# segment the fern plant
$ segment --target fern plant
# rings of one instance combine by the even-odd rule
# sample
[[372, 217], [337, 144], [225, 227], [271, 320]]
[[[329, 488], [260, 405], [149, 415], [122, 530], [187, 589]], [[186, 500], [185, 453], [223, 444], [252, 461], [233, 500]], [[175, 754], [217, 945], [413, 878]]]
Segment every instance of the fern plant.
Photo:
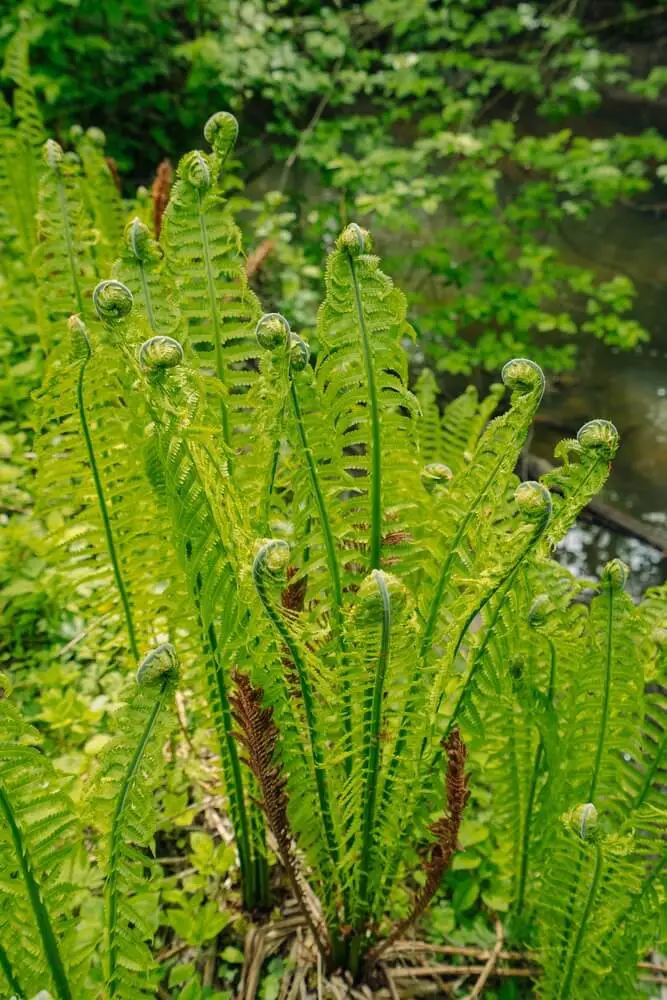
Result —
[[[3, 895], [0, 913], [0, 982], [19, 1000], [27, 1000], [46, 987], [59, 1000], [71, 1000], [89, 994], [88, 967], [98, 939], [95, 927], [83, 929], [79, 924], [79, 909], [86, 890], [82, 822], [54, 769], [37, 746], [38, 734], [7, 701], [10, 686], [3, 677], [1, 707], [3, 738], [0, 747], [0, 860]], [[123, 717], [123, 734], [105, 748], [85, 811], [108, 845], [98, 862], [104, 879], [104, 945], [103, 952], [105, 997], [132, 1000], [154, 995], [154, 966], [146, 942], [154, 935], [137, 902], [146, 885], [145, 871], [151, 860], [143, 851], [150, 845], [156, 823], [152, 794], [162, 775], [162, 750], [169, 723], [169, 707], [177, 673], [177, 660], [172, 646], [164, 645], [153, 649], [143, 660], [137, 672], [138, 691]]]
[[[103, 608], [116, 616], [128, 655], [159, 644], [138, 674], [149, 686], [129, 712], [127, 734], [106, 754], [90, 800], [105, 846], [99, 863], [105, 875], [104, 965], [108, 996], [150, 996], [159, 977], [145, 944], [152, 934], [138, 904], [154, 818], [148, 808], [159, 768], [164, 712], [173, 689], [173, 653], [164, 638], [178, 636], [189, 682], [202, 678], [238, 849], [244, 904], [250, 912], [269, 900], [265, 822], [324, 963], [370, 980], [391, 943], [424, 915], [448, 871], [473, 782], [491, 791], [493, 823], [507, 888], [508, 934], [537, 950], [543, 966], [542, 995], [564, 1000], [605, 993], [610, 968], [619, 994], [633, 996], [635, 964], [651, 942], [651, 922], [662, 902], [664, 807], [658, 779], [664, 762], [664, 593], [654, 593], [637, 609], [624, 592], [625, 567], [608, 565], [588, 607], [581, 603], [582, 586], [552, 560], [553, 549], [604, 482], [619, 442], [612, 423], [594, 419], [556, 449], [561, 465], [537, 482], [519, 482], [515, 472], [545, 385], [542, 371], [528, 359], [510, 359], [485, 400], [470, 390], [439, 414], [433, 377], [425, 373], [410, 389], [407, 304], [373, 253], [370, 235], [353, 222], [340, 234], [327, 262], [315, 365], [308, 344], [279, 313], [264, 313], [247, 283], [239, 234], [230, 209], [225, 166], [238, 131], [233, 116], [220, 112], [204, 128], [212, 153], [192, 152], [182, 159], [160, 241], [138, 217], [130, 218], [119, 243], [119, 211], [96, 136], [75, 135], [81, 160], [47, 142], [38, 216], [41, 331], [48, 373], [37, 400], [39, 512], [58, 524], [55, 553], [67, 599], [90, 617]], [[67, 944], [69, 910], [55, 901], [34, 917], [44, 946], [28, 969], [28, 990], [45, 974], [64, 996], [78, 974]], [[0, 963], [9, 982], [22, 972], [5, 946]], [[19, 850], [7, 812], [8, 842]], [[22, 866], [23, 887], [37, 879]]]

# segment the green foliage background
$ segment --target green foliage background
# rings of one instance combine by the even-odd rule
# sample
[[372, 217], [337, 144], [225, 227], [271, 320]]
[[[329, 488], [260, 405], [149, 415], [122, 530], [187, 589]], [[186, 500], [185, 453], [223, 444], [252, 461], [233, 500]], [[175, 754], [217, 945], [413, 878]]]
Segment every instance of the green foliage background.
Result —
[[[658, 65], [641, 77], [627, 55], [633, 43], [650, 39], [661, 25], [660, 4], [502, 4], [481, 0], [410, 3], [382, 0], [353, 4], [244, 0], [66, 3], [41, 0], [30, 17], [34, 75], [48, 130], [65, 140], [70, 124], [95, 125], [107, 133], [107, 152], [117, 160], [124, 176], [146, 184], [163, 155], [174, 159], [197, 142], [197, 125], [215, 108], [228, 108], [244, 119], [241, 180], [250, 184], [246, 230], [254, 244], [267, 237], [276, 243], [262, 274], [264, 300], [277, 308], [287, 308], [307, 332], [313, 328], [322, 250], [351, 218], [371, 221], [394, 274], [411, 292], [411, 319], [420, 331], [422, 349], [449, 373], [497, 368], [509, 354], [528, 354], [551, 371], [573, 366], [580, 334], [626, 350], [647, 337], [631, 315], [633, 284], [624, 275], [605, 280], [563, 256], [555, 236], [564, 220], [585, 220], [594, 208], [638, 197], [663, 181], [667, 145], [656, 130], [589, 139], [577, 129], [613, 92], [655, 101], [665, 87], [665, 71]], [[16, 5], [2, 28], [7, 40], [23, 9]]]

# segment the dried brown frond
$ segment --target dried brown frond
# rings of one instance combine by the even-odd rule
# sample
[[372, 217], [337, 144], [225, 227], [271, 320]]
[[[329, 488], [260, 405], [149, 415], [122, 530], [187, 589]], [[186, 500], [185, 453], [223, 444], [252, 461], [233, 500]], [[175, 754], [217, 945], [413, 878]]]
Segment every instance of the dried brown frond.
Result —
[[121, 193], [121, 180], [117, 164], [113, 157], [107, 156], [105, 160], [115, 186], [119, 194]]
[[330, 951], [326, 929], [320, 916], [315, 910], [310, 900], [294, 845], [287, 814], [288, 798], [285, 779], [278, 764], [273, 761], [279, 735], [279, 731], [273, 719], [273, 708], [262, 708], [263, 690], [254, 686], [247, 675], [236, 670], [234, 676], [235, 690], [230, 697], [232, 712], [239, 731], [234, 734], [246, 752], [246, 761], [256, 778], [261, 790], [263, 808], [278, 848], [278, 852], [296, 900], [324, 957], [328, 957]]
[[369, 955], [370, 966], [375, 964], [382, 953], [394, 942], [425, 912], [437, 890], [444, 874], [450, 865], [454, 854], [458, 848], [458, 834], [464, 811], [469, 795], [465, 771], [466, 747], [456, 727], [442, 743], [447, 760], [445, 813], [428, 828], [435, 838], [428, 851], [424, 865], [426, 882], [415, 898], [409, 915], [397, 924], [384, 942]]
[[151, 193], [154, 229], [156, 239], [160, 238], [162, 219], [168, 203], [173, 180], [173, 168], [169, 159], [164, 159], [158, 166], [151, 188]]
[[248, 279], [252, 279], [261, 268], [271, 252], [274, 246], [274, 241], [270, 239], [264, 239], [254, 251], [249, 254], [246, 264], [246, 272]]
[[282, 592], [281, 599], [282, 607], [289, 612], [299, 612], [303, 611], [305, 598], [307, 587], [307, 577], [303, 576], [295, 581], [294, 578], [298, 572], [296, 566], [288, 566], [287, 573], [288, 584]]

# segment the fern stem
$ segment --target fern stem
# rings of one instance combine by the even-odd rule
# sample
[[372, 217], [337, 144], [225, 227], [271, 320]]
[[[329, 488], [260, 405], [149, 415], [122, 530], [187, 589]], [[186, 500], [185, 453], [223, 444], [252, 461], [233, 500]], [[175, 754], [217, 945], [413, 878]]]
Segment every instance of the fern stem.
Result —
[[614, 593], [613, 586], [608, 586], [607, 626], [606, 643], [605, 668], [602, 704], [598, 737], [595, 757], [587, 801], [593, 802], [597, 788], [605, 742], [606, 731], [609, 715], [611, 684], [612, 653], [613, 645]]
[[138, 744], [129, 765], [119, 792], [111, 826], [109, 872], [106, 883], [107, 909], [106, 923], [108, 943], [108, 977], [107, 982], [109, 998], [116, 996], [116, 982], [115, 978], [118, 946], [117, 937], [119, 929], [117, 925], [118, 899], [118, 885], [124, 816], [128, 801], [145, 753], [165, 702], [170, 680], [166, 676], [161, 684]]
[[78, 410], [83, 434], [97, 496], [107, 548], [116, 584], [122, 604], [126, 625], [131, 653], [136, 663], [139, 659], [139, 654], [129, 598], [120, 567], [112, 531], [110, 518], [85, 409], [84, 385], [85, 371], [90, 356], [82, 362], [77, 383], [76, 393]]
[[379, 569], [381, 558], [382, 516], [382, 477], [381, 432], [377, 388], [373, 363], [373, 354], [365, 318], [354, 258], [348, 249], [347, 257], [350, 268], [367, 379], [371, 428], [371, 481], [370, 485], [371, 503], [370, 548], [370, 569]]
[[503, 454], [494, 467], [479, 493], [468, 509], [467, 514], [460, 524], [451, 543], [448, 554], [444, 562], [432, 600], [420, 647], [420, 659], [424, 660], [430, 652], [441, 605], [449, 575], [459, 544], [505, 459]]
[[10, 801], [4, 790], [0, 785], [0, 810], [4, 816], [12, 838], [16, 855], [37, 925], [45, 955], [58, 997], [62, 1000], [74, 1000], [72, 994], [49, 915], [43, 900], [40, 888], [34, 873], [29, 853], [18, 824]]
[[[308, 470], [311, 487], [317, 508], [326, 550], [328, 566], [333, 588], [333, 614], [336, 630], [336, 635], [343, 661], [347, 653], [344, 634], [342, 614], [343, 596], [340, 573], [331, 523], [322, 490], [314, 457], [309, 444], [294, 377], [290, 377], [290, 398], [301, 444]], [[343, 668], [342, 672], [343, 680], [341, 687], [342, 718], [346, 742], [345, 764], [349, 775], [351, 768], [352, 740], [352, 711], [350, 687]]]
[[[540, 770], [544, 753], [544, 741], [540, 736], [535, 754], [527, 797], [521, 844], [521, 859], [520, 864], [515, 915], [517, 919], [521, 916], [525, 900], [525, 894], [529, 865], [529, 852], [533, 812]], [[547, 701], [551, 707], [555, 688], [556, 652], [553, 640], [548, 639], [550, 654], [550, 668]]]
[[203, 638], [209, 652], [209, 665], [212, 669], [212, 676], [206, 672], [210, 691], [214, 694], [221, 719], [216, 718], [216, 726], [226, 786], [237, 844], [244, 901], [246, 908], [252, 908], [256, 901], [255, 872], [253, 868], [248, 817], [245, 804], [244, 791], [240, 763], [233, 735], [233, 719], [221, 664], [218, 657], [217, 642], [214, 631], [207, 634], [204, 629], [201, 617], [198, 613]]
[[60, 170], [58, 167], [56, 185], [61, 212], [63, 227], [63, 234], [67, 250], [69, 269], [74, 293], [77, 305], [77, 311], [80, 315], [84, 313], [83, 299], [79, 283], [73, 245], [69, 215], [69, 209], [66, 191]]
[[[205, 264], [208, 296], [210, 312], [213, 324], [215, 351], [216, 374], [221, 383], [225, 385], [224, 368], [224, 360], [222, 346], [222, 332], [216, 294], [215, 283], [211, 261], [207, 223], [203, 208], [201, 191], [198, 190], [198, 213], [203, 256]], [[230, 434], [227, 408], [223, 399], [221, 401], [221, 423], [224, 443], [229, 449], [230, 443]], [[231, 472], [231, 459], [228, 455], [228, 464]]]
[[12, 992], [18, 1000], [22, 1000], [26, 995], [19, 982], [13, 969], [9, 956], [1, 943], [0, 945], [0, 968]]
[[333, 872], [336, 873], [339, 862], [339, 853], [330, 800], [324, 760], [324, 751], [321, 745], [317, 730], [313, 692], [305, 663], [300, 650], [284, 620], [274, 606], [267, 591], [265, 575], [266, 571], [264, 564], [268, 542], [260, 551], [255, 558], [253, 565], [253, 577], [256, 589], [266, 613], [289, 652], [299, 680], [307, 728], [321, 818]]
[[[571, 986], [575, 971], [579, 952], [585, 935], [589, 918], [597, 895], [602, 874], [602, 849], [598, 842], [595, 846], [595, 865], [593, 875], [573, 946], [568, 956], [562, 986], [558, 993], [559, 1000], [568, 1000]], [[583, 844], [579, 850], [584, 851]]]
[[382, 571], [374, 571], [373, 575], [382, 599], [382, 618], [380, 647], [374, 676], [367, 697], [364, 713], [364, 729], [362, 755], [364, 760], [365, 784], [363, 795], [363, 810], [359, 886], [358, 890], [359, 924], [365, 918], [368, 906], [368, 889], [374, 842], [374, 824], [378, 785], [378, 777], [381, 760], [381, 749], [380, 740], [384, 686], [390, 651], [392, 614], [390, 594]]

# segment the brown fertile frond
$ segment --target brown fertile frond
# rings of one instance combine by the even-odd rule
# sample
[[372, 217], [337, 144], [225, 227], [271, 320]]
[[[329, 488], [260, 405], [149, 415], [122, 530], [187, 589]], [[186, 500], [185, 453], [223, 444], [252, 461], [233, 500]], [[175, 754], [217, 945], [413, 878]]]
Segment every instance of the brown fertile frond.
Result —
[[173, 181], [173, 168], [169, 159], [164, 159], [158, 166], [151, 188], [151, 194], [155, 237], [159, 240], [161, 229], [162, 219], [168, 203]]
[[263, 690], [252, 683], [247, 675], [238, 671], [234, 673], [235, 689], [230, 698], [232, 713], [239, 730], [234, 736], [247, 752], [246, 762], [255, 775], [262, 793], [262, 806], [266, 814], [269, 826], [275, 838], [279, 855], [297, 902], [309, 926], [318, 947], [324, 957], [328, 958], [330, 950], [327, 932], [321, 917], [312, 904], [304, 877], [296, 853], [287, 815], [288, 797], [286, 790], [286, 778], [282, 775], [280, 765], [273, 762], [279, 731], [273, 719], [273, 708], [262, 708]]
[[261, 268], [273, 249], [274, 245], [274, 241], [267, 238], [261, 242], [257, 248], [249, 254], [246, 263], [246, 273], [249, 280], [252, 279]]
[[395, 941], [404, 934], [408, 927], [418, 919], [428, 907], [440, 884], [442, 877], [450, 865], [454, 854], [458, 848], [458, 833], [469, 794], [465, 765], [467, 750], [457, 727], [441, 743], [447, 759], [446, 794], [445, 814], [428, 827], [436, 841], [431, 845], [424, 867], [427, 880], [415, 899], [411, 910], [407, 917], [398, 923], [380, 946], [370, 953], [369, 958], [371, 966], [375, 964], [382, 953]]
[[122, 188], [120, 175], [116, 161], [113, 157], [107, 156], [105, 160], [118, 194], [122, 194]]
[[288, 566], [287, 571], [288, 584], [282, 592], [281, 599], [282, 607], [288, 611], [293, 612], [299, 612], [303, 611], [307, 586], [307, 577], [303, 576], [295, 580], [294, 579], [297, 573], [297, 568], [293, 566]]

